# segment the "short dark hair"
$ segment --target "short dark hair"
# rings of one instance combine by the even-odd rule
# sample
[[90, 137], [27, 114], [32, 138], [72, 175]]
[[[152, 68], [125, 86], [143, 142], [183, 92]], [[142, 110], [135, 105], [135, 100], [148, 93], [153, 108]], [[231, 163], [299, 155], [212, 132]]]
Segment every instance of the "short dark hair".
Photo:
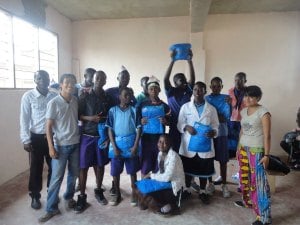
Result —
[[119, 94], [120, 96], [123, 91], [127, 91], [133, 93], [133, 90], [131, 88], [127, 87], [123, 87], [119, 89]]
[[37, 70], [34, 74], [34, 78], [39, 74], [43, 74], [48, 75], [49, 78], [49, 73], [47, 71], [43, 70]]
[[246, 81], [246, 73], [242, 72], [238, 72], [235, 76], [240, 78], [244, 78]]
[[88, 74], [95, 75], [93, 74], [97, 71], [93, 68], [89, 68], [85, 69], [85, 72], [83, 73]]
[[211, 79], [211, 83], [215, 81], [221, 83], [222, 84], [223, 83], [221, 78], [219, 77], [215, 77]]
[[62, 84], [64, 80], [70, 78], [75, 80], [75, 84], [76, 82], [76, 76], [73, 74], [63, 74], [60, 78], [59, 83]]
[[200, 81], [196, 82], [194, 86], [196, 86], [203, 87], [205, 90], [205, 92], [207, 88], [205, 83], [203, 82]]
[[182, 73], [178, 73], [176, 74], [175, 74], [173, 78], [173, 82], [175, 82], [177, 79], [182, 78], [186, 80], [186, 78], [184, 74]]
[[260, 88], [261, 87], [255, 86], [257, 85], [253, 85], [251, 86], [247, 86], [245, 89], [245, 96], [254, 97], [256, 97], [260, 99], [262, 96], [262, 92]]

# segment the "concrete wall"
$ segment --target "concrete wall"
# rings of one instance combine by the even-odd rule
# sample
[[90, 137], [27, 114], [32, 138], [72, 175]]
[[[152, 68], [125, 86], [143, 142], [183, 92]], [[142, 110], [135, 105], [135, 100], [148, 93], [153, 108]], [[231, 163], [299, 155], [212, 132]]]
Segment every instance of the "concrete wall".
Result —
[[[28, 158], [28, 154], [24, 151], [19, 139], [19, 124], [20, 102], [22, 96], [25, 90], [0, 89], [0, 126], [1, 130], [0, 139], [1, 146], [0, 171], [0, 185], [29, 168]], [[71, 71], [71, 24], [70, 20], [50, 8], [46, 8], [46, 21], [45, 28], [58, 34], [59, 38], [59, 74]], [[16, 8], [22, 8], [22, 6], [16, 6]], [[11, 8], [12, 12], [13, 8]]]
[[300, 12], [288, 12], [284, 13], [245, 14], [229, 15], [208, 15], [207, 22], [204, 31], [203, 45], [206, 53], [206, 81], [209, 82], [212, 77], [219, 76], [223, 79], [224, 85], [224, 92], [234, 85], [234, 75], [241, 70], [247, 73], [248, 85], [256, 84], [262, 88], [263, 96], [261, 103], [269, 109], [272, 115], [272, 142], [271, 151], [277, 153], [282, 153], [279, 143], [284, 133], [292, 128], [296, 127], [296, 112], [300, 104], [299, 98], [300, 68], [300, 46], [299, 42], [300, 34]]

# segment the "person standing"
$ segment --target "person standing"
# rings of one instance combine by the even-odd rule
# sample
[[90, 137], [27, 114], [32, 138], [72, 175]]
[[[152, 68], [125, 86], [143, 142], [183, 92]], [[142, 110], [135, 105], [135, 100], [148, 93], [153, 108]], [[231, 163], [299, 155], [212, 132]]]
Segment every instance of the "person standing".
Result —
[[271, 136], [271, 114], [265, 107], [259, 104], [262, 96], [262, 91], [258, 86], [252, 85], [254, 86], [248, 86], [245, 90], [244, 102], [246, 107], [241, 112], [241, 129], [239, 143], [236, 156], [239, 163], [239, 179], [242, 196], [242, 201], [236, 201], [234, 205], [247, 207], [253, 209], [256, 215], [256, 221], [251, 224], [256, 225], [262, 225], [271, 224], [271, 213], [270, 190], [265, 169], [268, 167], [270, 150]]
[[60, 83], [61, 91], [59, 95], [51, 100], [47, 106], [46, 121], [46, 131], [50, 157], [52, 158], [52, 174], [48, 192], [47, 201], [46, 214], [38, 219], [41, 223], [46, 222], [54, 216], [61, 213], [58, 207], [59, 200], [58, 196], [65, 172], [66, 166], [68, 165], [67, 185], [66, 190], [63, 196], [67, 209], [74, 208], [76, 203], [73, 198], [75, 191], [75, 183], [79, 173], [79, 139], [80, 139], [78, 123], [78, 103], [77, 98], [73, 95], [76, 82], [76, 77], [72, 74], [63, 74], [60, 79]]
[[41, 204], [40, 200], [42, 187], [42, 177], [44, 165], [44, 160], [46, 161], [48, 168], [47, 186], [48, 188], [51, 176], [51, 158], [49, 155], [49, 150], [47, 142], [45, 124], [46, 108], [49, 101], [54, 98], [57, 94], [48, 90], [50, 82], [49, 74], [43, 70], [39, 70], [34, 73], [34, 81], [36, 85], [36, 88], [26, 92], [23, 96], [21, 102], [20, 125], [20, 136], [24, 150], [28, 152], [29, 154], [30, 171], [28, 188], [30, 197], [32, 198], [31, 205], [33, 209], [41, 209]]

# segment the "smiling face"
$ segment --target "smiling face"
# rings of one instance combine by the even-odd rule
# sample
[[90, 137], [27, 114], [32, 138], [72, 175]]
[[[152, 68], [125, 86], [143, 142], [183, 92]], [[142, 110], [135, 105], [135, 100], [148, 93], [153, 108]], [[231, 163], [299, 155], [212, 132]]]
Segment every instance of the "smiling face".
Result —
[[76, 78], [72, 76], [68, 76], [63, 79], [62, 83], [60, 83], [61, 91], [62, 95], [72, 95], [74, 93], [76, 81]]
[[200, 102], [204, 101], [204, 97], [206, 93], [206, 89], [205, 84], [204, 84], [201, 82], [197, 82], [194, 86], [193, 90], [193, 94], [195, 102]]
[[169, 151], [170, 147], [170, 141], [168, 137], [164, 135], [160, 136], [160, 137], [157, 144], [159, 151], [164, 152], [162, 153], [167, 153]]

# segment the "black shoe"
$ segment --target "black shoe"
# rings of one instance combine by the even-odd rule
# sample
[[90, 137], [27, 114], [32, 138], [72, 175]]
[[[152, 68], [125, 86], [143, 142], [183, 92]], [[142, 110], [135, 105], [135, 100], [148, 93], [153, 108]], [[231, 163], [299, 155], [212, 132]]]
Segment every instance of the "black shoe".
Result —
[[235, 201], [234, 204], [235, 206], [240, 207], [245, 207], [244, 203], [241, 201]]
[[264, 225], [261, 221], [257, 220], [253, 222], [252, 225]]
[[112, 181], [112, 186], [110, 190], [110, 196], [115, 196], [116, 195], [115, 184], [114, 186], [114, 181]]
[[98, 202], [103, 205], [107, 205], [108, 203], [108, 202], [104, 195], [103, 194], [104, 190], [103, 192], [103, 189], [99, 189], [98, 188], [94, 189], [95, 196]]
[[78, 195], [78, 199], [76, 203], [76, 207], [75, 205], [74, 210], [76, 213], [80, 213], [84, 211], [87, 207], [87, 203], [86, 198], [87, 200], [87, 195], [85, 194], [83, 195]]
[[208, 194], [202, 193], [200, 195], [199, 193], [199, 198], [204, 204], [208, 205], [209, 203], [209, 198]]
[[40, 199], [36, 197], [32, 197], [31, 205], [31, 209], [32, 208], [36, 210], [40, 209], [41, 208], [41, 204]]
[[188, 199], [189, 197], [190, 199], [191, 194], [192, 193], [187, 190], [184, 190], [182, 193], [181, 199], [184, 200]]

